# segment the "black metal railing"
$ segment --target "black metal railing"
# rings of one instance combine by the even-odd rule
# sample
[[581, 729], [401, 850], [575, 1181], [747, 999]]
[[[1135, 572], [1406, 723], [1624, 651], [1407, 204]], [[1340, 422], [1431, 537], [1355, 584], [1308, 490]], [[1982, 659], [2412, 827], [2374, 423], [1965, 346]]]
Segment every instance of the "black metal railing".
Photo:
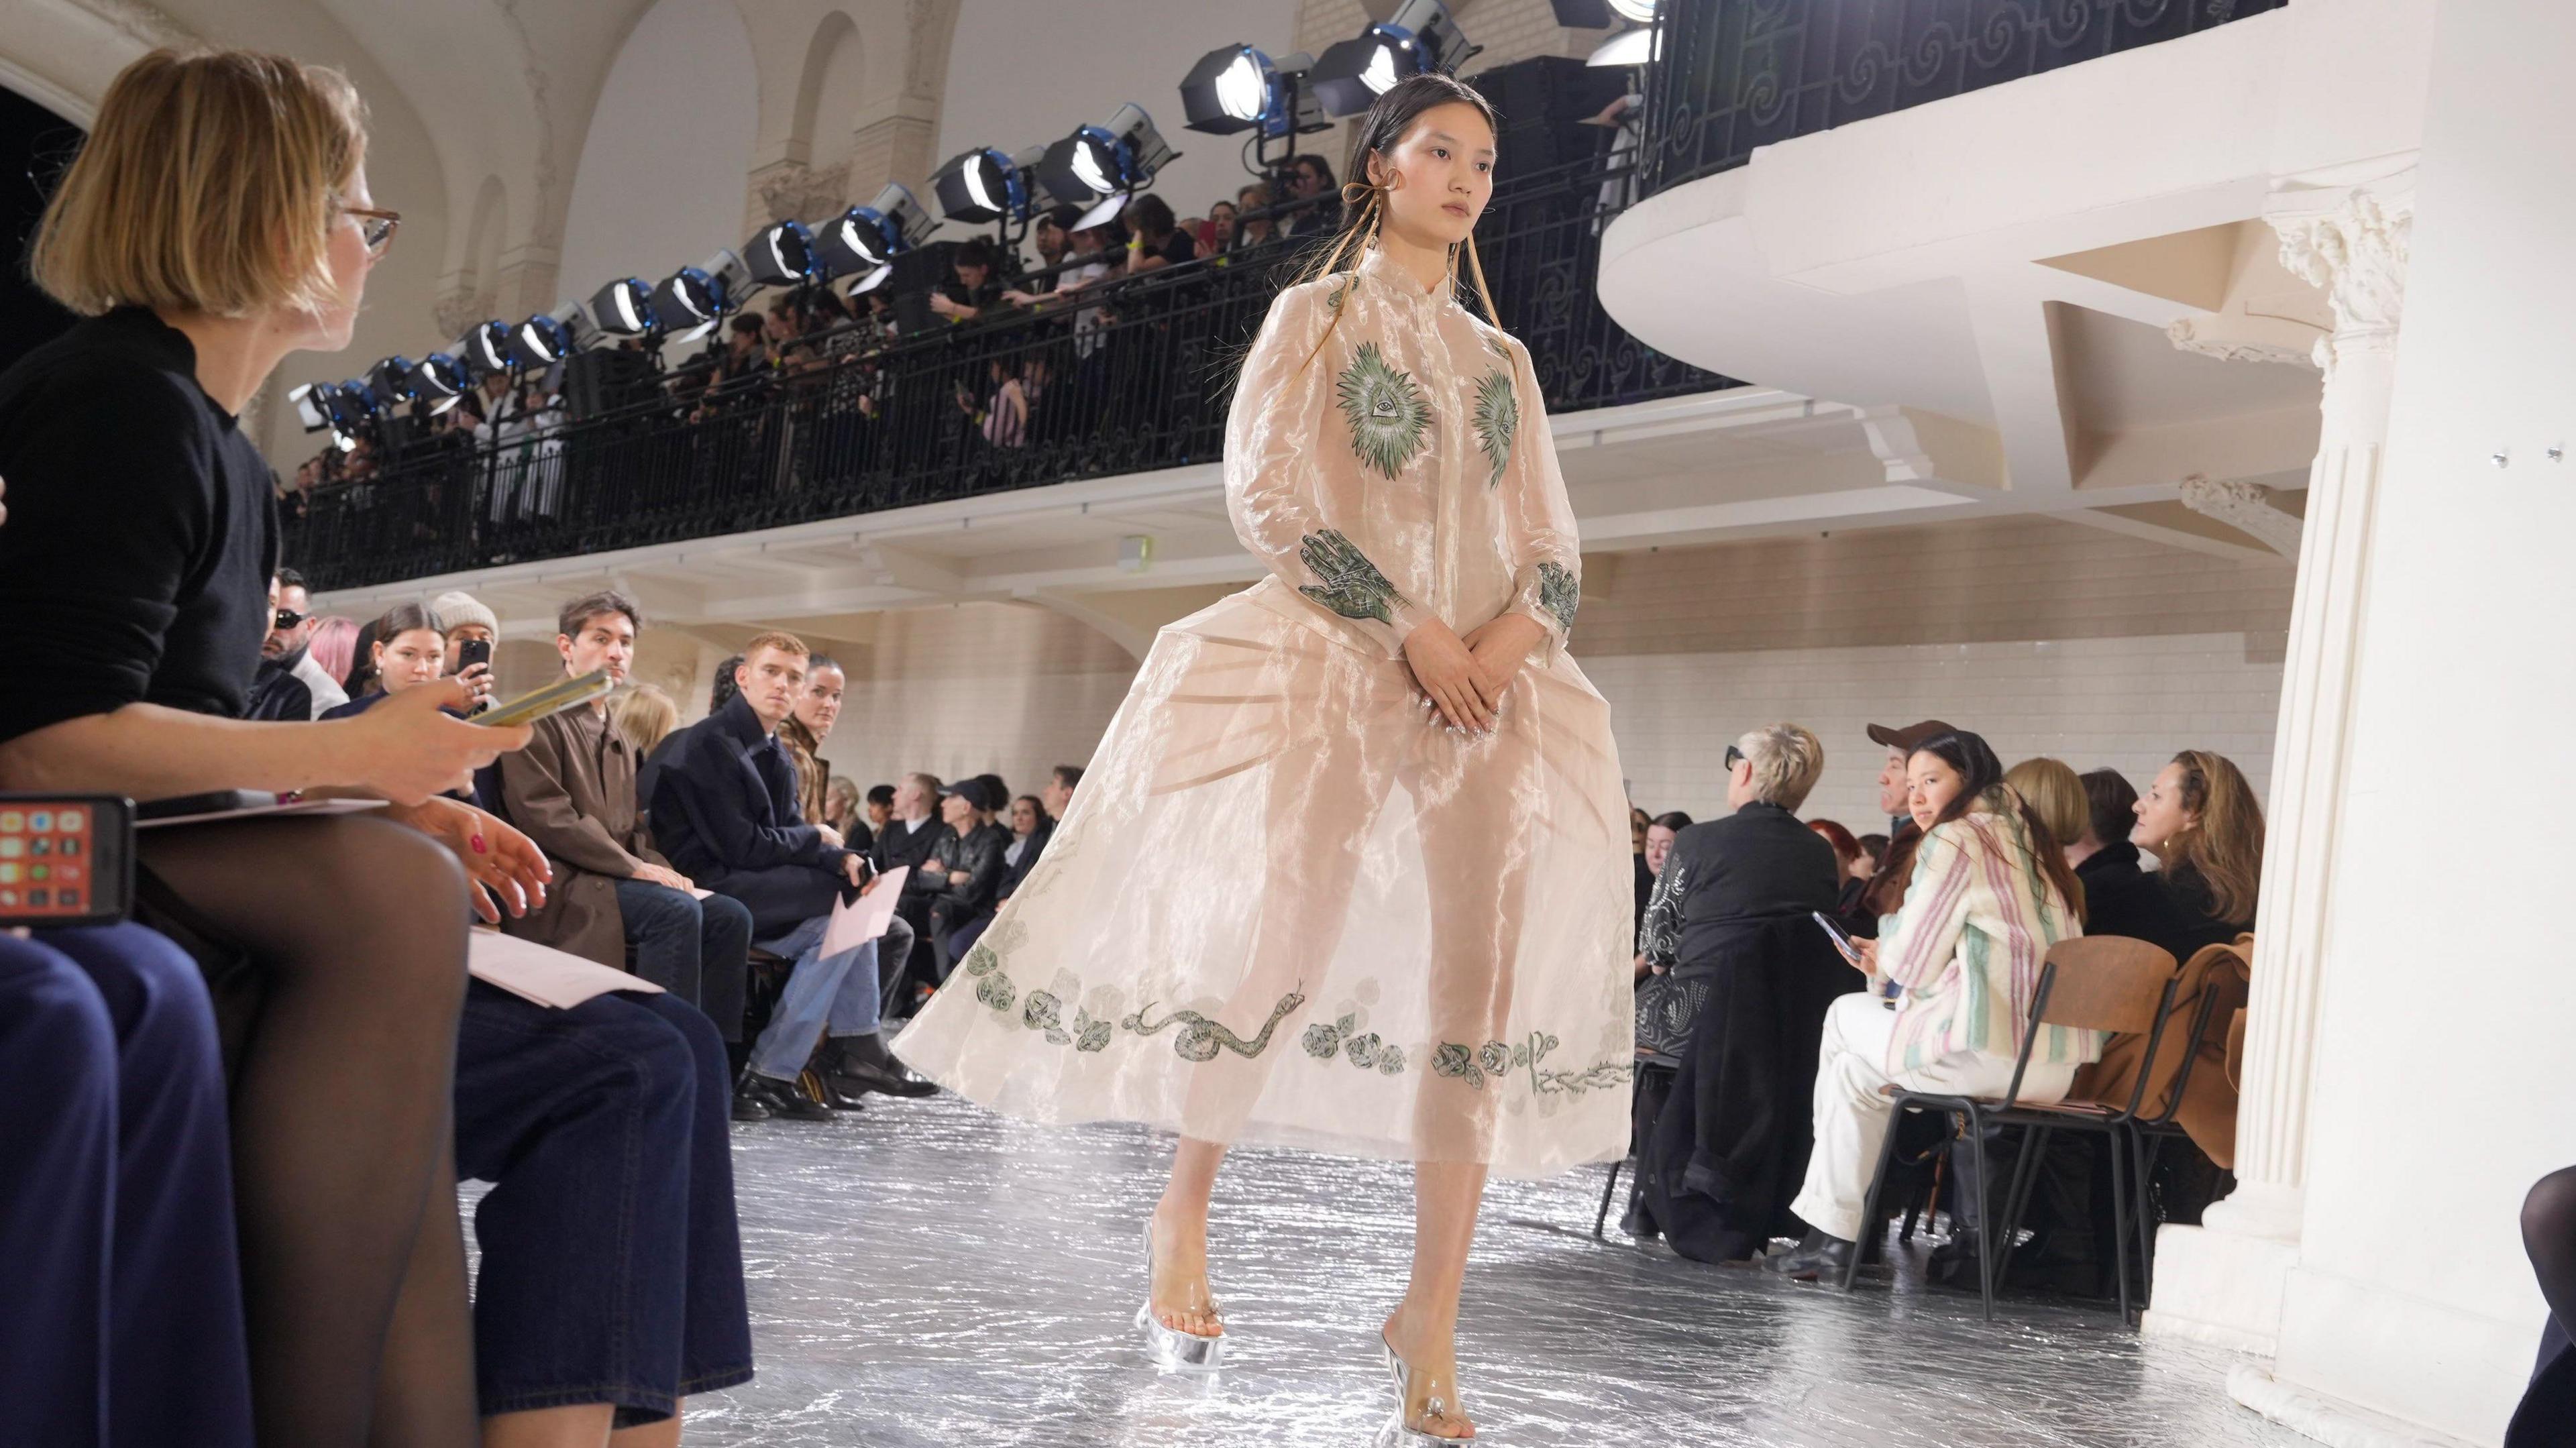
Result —
[[2205, 30], [2282, 6], [2287, 0], [1665, 0], [1660, 56], [1647, 75], [1642, 188], [1651, 193], [1741, 165], [1761, 146]]
[[[1233, 363], [1259, 326], [1271, 298], [1311, 254], [1294, 240], [1100, 285], [1036, 311], [1018, 311], [889, 339], [852, 331], [846, 352], [815, 345], [811, 364], [710, 387], [703, 367], [645, 383], [642, 399], [572, 423], [488, 444], [456, 432], [398, 447], [373, 476], [289, 497], [285, 551], [317, 589], [377, 584], [498, 564], [720, 535], [994, 492], [1213, 461], [1219, 459]], [[1478, 240], [1502, 322], [1528, 345], [1549, 410], [1563, 412], [1714, 390], [1737, 384], [1649, 350], [1610, 320], [1594, 295], [1601, 231], [1631, 195], [1631, 168], [1606, 156], [1500, 182]], [[1017, 379], [1018, 399], [1002, 398], [1004, 379]]]

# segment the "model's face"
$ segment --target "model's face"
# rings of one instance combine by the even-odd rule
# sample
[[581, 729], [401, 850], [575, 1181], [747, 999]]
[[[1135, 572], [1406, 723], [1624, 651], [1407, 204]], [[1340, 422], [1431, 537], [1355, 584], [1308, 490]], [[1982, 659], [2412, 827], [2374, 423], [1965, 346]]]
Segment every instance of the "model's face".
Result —
[[736, 685], [766, 730], [774, 731], [788, 717], [805, 680], [806, 656], [764, 646], [745, 659], [736, 669]]
[[577, 677], [604, 669], [614, 685], [625, 683], [634, 655], [635, 633], [633, 622], [622, 611], [594, 615], [581, 625], [578, 633], [570, 636], [558, 635], [557, 646], [569, 674]]
[[1941, 814], [1962, 792], [1965, 782], [1960, 773], [1944, 759], [1927, 751], [1911, 755], [1906, 766], [1908, 788], [1907, 809], [1918, 828], [1929, 831]]
[[846, 682], [845, 672], [837, 666], [827, 665], [812, 671], [805, 682], [795, 708], [796, 716], [814, 736], [818, 742], [828, 738], [841, 710]]
[[1676, 831], [1661, 825], [1650, 825], [1646, 833], [1645, 858], [1650, 871], [1660, 875], [1676, 838]]
[[1386, 226], [1417, 245], [1450, 247], [1466, 240], [1491, 197], [1496, 138], [1476, 107], [1452, 101], [1419, 114], [1390, 150], [1369, 156], [1369, 176], [1385, 190]]
[[2169, 762], [2158, 774], [2145, 794], [2141, 796], [2133, 807], [2137, 822], [2129, 836], [2130, 842], [2162, 859], [2169, 858], [2175, 838], [2197, 823], [2184, 804], [2186, 778], [2183, 765]]
[[1908, 757], [1904, 751], [1890, 748], [1878, 781], [1879, 789], [1878, 808], [1882, 815], [1892, 816], [1908, 811]]
[[442, 675], [446, 643], [437, 632], [426, 629], [413, 629], [397, 634], [390, 642], [378, 641], [372, 648], [383, 689], [390, 694], [438, 679]]

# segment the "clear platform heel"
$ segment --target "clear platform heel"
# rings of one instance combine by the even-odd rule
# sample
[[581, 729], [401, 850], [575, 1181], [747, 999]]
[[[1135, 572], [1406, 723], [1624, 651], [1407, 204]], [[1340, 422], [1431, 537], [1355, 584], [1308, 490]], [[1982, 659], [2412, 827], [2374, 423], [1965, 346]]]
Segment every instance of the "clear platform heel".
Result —
[[[1473, 1438], [1445, 1438], [1418, 1430], [1411, 1425], [1406, 1414], [1411, 1374], [1410, 1368], [1381, 1331], [1381, 1342], [1395, 1392], [1396, 1404], [1389, 1421], [1378, 1431], [1372, 1448], [1448, 1448], [1454, 1444], [1477, 1441]], [[1455, 1415], [1455, 1408], [1442, 1399], [1434, 1395], [1424, 1403], [1424, 1419]]]
[[1150, 1356], [1162, 1371], [1214, 1373], [1223, 1366], [1225, 1340], [1222, 1335], [1202, 1335], [1175, 1330], [1162, 1324], [1151, 1307], [1151, 1286], [1154, 1257], [1152, 1224], [1149, 1218], [1144, 1230], [1144, 1254], [1148, 1284], [1148, 1299], [1139, 1307], [1135, 1320], [1145, 1338]]

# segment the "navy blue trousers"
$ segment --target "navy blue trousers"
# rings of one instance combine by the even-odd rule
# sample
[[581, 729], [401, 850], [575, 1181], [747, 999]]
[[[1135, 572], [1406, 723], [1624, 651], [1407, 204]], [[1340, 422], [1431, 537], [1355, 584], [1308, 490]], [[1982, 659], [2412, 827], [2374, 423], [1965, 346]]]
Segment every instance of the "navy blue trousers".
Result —
[[730, 1074], [720, 1033], [700, 1011], [671, 995], [612, 992], [568, 1010], [543, 1009], [476, 980], [468, 989], [460, 1030], [455, 1121], [458, 1173], [495, 1184], [474, 1211], [481, 1257], [474, 1308], [479, 1410], [489, 1414], [609, 1402], [621, 1428], [668, 1418], [681, 1398], [749, 1381], [752, 1358], [730, 1155]]
[[136, 924], [41, 932], [31, 941], [0, 934], [0, 1436], [54, 1448], [119, 1448], [174, 1444], [251, 1448], [248, 1364], [230, 1178], [226, 1091], [214, 1018], [198, 966], [169, 940]]

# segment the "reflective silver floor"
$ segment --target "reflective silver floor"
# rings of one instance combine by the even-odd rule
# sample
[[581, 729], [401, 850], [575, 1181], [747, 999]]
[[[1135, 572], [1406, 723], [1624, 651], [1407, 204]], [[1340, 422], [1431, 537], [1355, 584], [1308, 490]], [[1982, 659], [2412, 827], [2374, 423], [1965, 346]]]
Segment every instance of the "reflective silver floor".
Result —
[[[1407, 1168], [1247, 1149], [1231, 1159], [1214, 1210], [1214, 1283], [1236, 1333], [1234, 1364], [1216, 1382], [1154, 1374], [1128, 1324], [1142, 1293], [1136, 1225], [1157, 1191], [1165, 1153], [1139, 1129], [1033, 1129], [944, 1096], [810, 1125], [771, 1123], [736, 1128], [736, 1155], [759, 1367], [755, 1384], [692, 1402], [687, 1440], [694, 1445], [1081, 1445], [1365, 1445], [1391, 1403], [1374, 1354], [1374, 1330], [1398, 1291], [1411, 1230]], [[1611, 1444], [2146, 1448], [2305, 1444], [2226, 1399], [2224, 1355], [2133, 1335], [2110, 1313], [2015, 1304], [1982, 1325], [1973, 1299], [1868, 1281], [1851, 1297], [1588, 1236], [1603, 1177], [1589, 1169], [1544, 1184], [1497, 1183], [1487, 1202], [1460, 1334], [1467, 1400], [1486, 1443], [1502, 1448]]]

